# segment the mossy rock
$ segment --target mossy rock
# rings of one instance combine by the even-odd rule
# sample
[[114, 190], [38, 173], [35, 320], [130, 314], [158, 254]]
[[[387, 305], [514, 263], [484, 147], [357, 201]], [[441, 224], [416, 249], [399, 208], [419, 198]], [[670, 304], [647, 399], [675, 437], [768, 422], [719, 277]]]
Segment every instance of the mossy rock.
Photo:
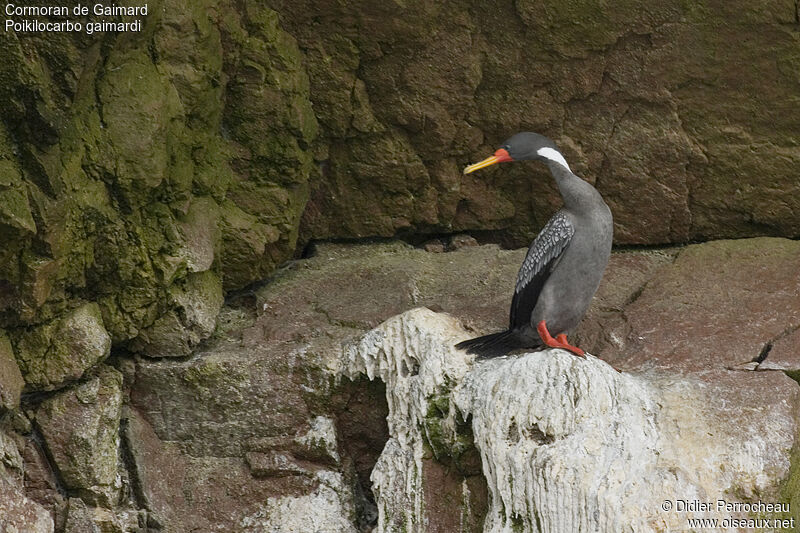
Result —
[[6, 34], [0, 40], [6, 61], [0, 68], [3, 119], [0, 136], [0, 232], [7, 244], [0, 255], [0, 274], [5, 288], [0, 324], [24, 347], [19, 357], [32, 389], [57, 387], [79, 375], [82, 363], [59, 371], [51, 353], [49, 369], [39, 368], [54, 331], [78, 305], [94, 301], [102, 313], [104, 327], [117, 345], [161, 331], [162, 340], [178, 327], [176, 351], [183, 352], [213, 331], [213, 316], [187, 317], [182, 295], [193, 293], [197, 280], [211, 275], [217, 280], [200, 300], [212, 303], [200, 313], [216, 313], [221, 296], [218, 280], [223, 269], [227, 287], [239, 287], [264, 277], [294, 253], [301, 215], [308, 197], [308, 179], [314, 168], [311, 147], [318, 133], [302, 54], [293, 38], [281, 28], [277, 13], [265, 7], [198, 1], [189, 8], [167, 0], [153, 3], [141, 33], [115, 35], [100, 45], [101, 36], [47, 36]]
[[44, 400], [35, 413], [35, 420], [43, 435], [45, 444], [59, 471], [60, 477], [67, 488], [75, 491], [87, 501], [107, 507], [116, 504], [120, 487], [118, 476], [119, 439], [118, 435], [122, 404], [122, 374], [110, 367], [101, 365], [89, 379]]
[[150, 326], [142, 330], [139, 334], [129, 345], [132, 350], [143, 353], [151, 357], [183, 357], [191, 354], [194, 348], [202, 341], [211, 336], [216, 327], [216, 320], [223, 303], [222, 285], [218, 275], [211, 271], [191, 274], [171, 287], [169, 293], [169, 307], [172, 309], [160, 317]]
[[13, 348], [7, 335], [0, 329], [0, 413], [10, 410], [16, 409], [19, 405], [21, 395], [25, 382], [17, 364], [14, 354]]
[[111, 338], [105, 328], [99, 306], [95, 303], [85, 303], [69, 312], [60, 319], [26, 330], [16, 330], [11, 333], [16, 358], [28, 389], [35, 390], [54, 390], [82, 377], [86, 371], [102, 361], [110, 354]]

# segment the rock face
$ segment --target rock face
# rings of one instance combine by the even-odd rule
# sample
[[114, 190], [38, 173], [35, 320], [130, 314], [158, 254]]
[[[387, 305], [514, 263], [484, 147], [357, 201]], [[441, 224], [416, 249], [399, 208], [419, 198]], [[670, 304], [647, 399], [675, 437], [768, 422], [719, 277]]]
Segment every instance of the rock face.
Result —
[[[483, 532], [596, 531], [667, 531], [684, 529], [687, 516], [662, 508], [663, 500], [678, 497], [691, 501], [739, 500], [744, 495], [777, 498], [781, 482], [788, 474], [796, 426], [789, 407], [771, 412], [772, 432], [732, 434], [714, 418], [693, 423], [714, 400], [714, 391], [702, 390], [693, 379], [668, 383], [647, 373], [623, 374], [591, 356], [583, 360], [559, 349], [500, 358], [481, 363], [451, 346], [470, 335], [455, 319], [417, 308], [386, 321], [349, 348], [345, 355], [349, 374], [364, 373], [387, 383], [390, 439], [372, 474], [380, 514], [377, 531], [431, 531], [423, 496], [434, 487], [426, 486], [422, 458], [427, 448], [458, 457], [471, 445], [479, 450], [491, 501]], [[731, 513], [712, 509], [695, 516], [724, 520]], [[450, 511], [463, 518], [469, 509], [466, 490], [460, 509]], [[470, 419], [475, 443], [465, 439], [462, 427]], [[687, 463], [687, 456], [703, 459]], [[726, 435], [722, 441], [708, 436]]]
[[[611, 7], [590, 3], [565, 7], [559, 2], [504, 1], [480, 11], [461, 1], [429, 2], [418, 0], [376, 7], [367, 2], [193, 2], [191, 9], [174, 0], [151, 1], [141, 32], [112, 35], [6, 33], [0, 42], [5, 61], [0, 71], [0, 227], [6, 244], [0, 255], [0, 326], [12, 336], [39, 335], [83, 305], [99, 305], [102, 323], [116, 346], [157, 356], [187, 354], [211, 330], [207, 321], [219, 304], [219, 288], [194, 291], [189, 298], [209, 314], [199, 322], [182, 314], [186, 300], [179, 295], [202, 274], [229, 290], [264, 278], [306, 243], [315, 239], [442, 235], [468, 230], [507, 244], [525, 245], [554, 208], [558, 196], [544, 168], [528, 165], [506, 166], [490, 175], [462, 177], [460, 169], [518, 130], [534, 129], [557, 139], [578, 173], [595, 183], [614, 211], [617, 243], [651, 244], [768, 234], [793, 237], [800, 234], [796, 108], [798, 89], [795, 2], [730, 2], [720, 9], [697, 8], [675, 0], [654, 7], [644, 2]], [[74, 363], [55, 336], [53, 369], [34, 369], [42, 353], [16, 353], [31, 388], [52, 390], [73, 379], [89, 361]], [[736, 49], [744, 39], [749, 43], [746, 58]]]
[[[676, 1], [605, 6], [598, 2], [565, 5], [557, 0], [502, 2], [476, 8], [458, 1], [428, 2], [420, 0], [376, 6], [366, 2], [271, 1], [305, 55], [314, 106], [328, 150], [324, 175], [313, 183], [302, 232], [311, 237], [345, 237], [435, 231], [496, 230], [508, 241], [522, 246], [551, 212], [556, 195], [545, 168], [515, 164], [482, 176], [459, 176], [464, 164], [492, 153], [510, 134], [525, 130], [545, 132], [558, 141], [577, 174], [595, 183], [615, 214], [617, 243], [661, 243], [762, 234], [798, 235], [798, 129], [792, 120], [798, 87], [795, 2], [731, 2], [723, 8], [700, 8]], [[734, 52], [743, 37], [750, 43], [746, 57]]]
[[224, 287], [240, 287], [263, 277], [293, 254], [313, 163], [311, 144], [318, 132], [309, 97], [309, 82], [296, 41], [279, 26], [277, 13], [265, 6], [241, 8], [237, 3], [194, 2], [190, 10], [178, 1], [152, 1], [141, 32], [115, 35], [72, 33], [7, 32], [0, 41], [0, 49], [8, 59], [0, 69], [0, 101], [0, 224], [4, 245], [0, 258], [0, 327], [6, 330], [30, 392], [58, 389], [74, 381], [108, 355], [110, 344], [155, 356], [186, 355], [213, 331]]
[[19, 407], [20, 397], [25, 383], [14, 356], [13, 348], [8, 338], [5, 334], [0, 333], [0, 413]]
[[798, 243], [783, 239], [724, 241], [666, 249], [614, 253], [595, 301], [573, 340], [625, 371], [619, 374], [597, 359], [580, 360], [558, 351], [516, 356], [477, 364], [451, 346], [460, 340], [505, 326], [514, 277], [526, 251], [469, 245], [469, 239], [455, 239], [436, 253], [395, 242], [367, 245], [317, 245], [314, 257], [290, 263], [263, 285], [230, 294], [209, 337], [195, 345], [188, 333], [209, 330], [215, 307], [201, 305], [190, 295], [219, 286], [212, 271], [192, 272], [170, 292], [177, 303], [174, 352], [151, 351], [157, 357], [118, 351], [45, 395], [23, 393], [20, 409], [12, 401], [0, 419], [0, 478], [12, 487], [0, 497], [30, 523], [52, 524], [55, 531], [173, 532], [227, 530], [344, 533], [399, 530], [436, 532], [559, 531], [573, 523], [601, 531], [664, 531], [685, 529], [686, 512], [659, 510], [665, 498], [797, 502], [797, 478], [790, 453], [796, 433], [796, 371], [791, 358], [796, 330]]
[[17, 447], [16, 439], [4, 428], [0, 428], [0, 531], [11, 532], [52, 533], [54, 529], [53, 520], [45, 508], [30, 497], [30, 491], [26, 490], [23, 481], [23, 471], [26, 466], [23, 461], [23, 457]]
[[[323, 465], [289, 455], [283, 465], [292, 467], [280, 471], [260, 469], [251, 454], [276, 455], [273, 451], [281, 445], [270, 442], [246, 442], [247, 447], [260, 451], [246, 453], [253, 463], [245, 459], [245, 453], [186, 453], [183, 443], [160, 437], [143, 414], [133, 408], [127, 415], [125, 439], [130, 448], [134, 467], [133, 475], [139, 482], [139, 503], [146, 511], [148, 524], [169, 533], [196, 530], [263, 531], [300, 532], [316, 530], [303, 528], [315, 525], [321, 531], [333, 533], [350, 533], [354, 526], [352, 493], [346, 476]], [[223, 439], [224, 433], [208, 428], [205, 440]], [[325, 518], [326, 522], [320, 522], [317, 516]]]
[[242, 531], [250, 532], [277, 531], [284, 533], [303, 533], [311, 531], [323, 531], [333, 533], [358, 533], [352, 519], [355, 513], [350, 491], [340, 474], [325, 472], [317, 473], [319, 483], [316, 489], [308, 495], [296, 497], [277, 497], [269, 498], [265, 507], [256, 513], [241, 519]]
[[[0, 434], [9, 434], [0, 504], [42, 528], [70, 530], [293, 528], [317, 528], [317, 523], [276, 521], [310, 505], [357, 518], [331, 522], [369, 528], [375, 511], [367, 479], [388, 432], [377, 385], [341, 381], [339, 348], [392, 316], [422, 304], [453, 313], [475, 330], [497, 329], [506, 320], [508, 292], [523, 252], [471, 246], [478, 240], [525, 245], [558, 203], [555, 187], [541, 166], [511, 165], [464, 178], [459, 170], [518, 130], [537, 130], [556, 139], [576, 171], [599, 188], [614, 212], [617, 244], [660, 244], [757, 235], [800, 236], [800, 130], [795, 118], [800, 87], [796, 1], [734, 1], [705, 7], [677, 0], [618, 4], [502, 1], [488, 8], [454, 0], [390, 2], [151, 0], [140, 33], [2, 33], [0, 39]], [[772, 435], [775, 448], [784, 445], [787, 417], [767, 424], [795, 395], [798, 360], [797, 243], [775, 240], [719, 243], [660, 253], [619, 254], [577, 338], [591, 350], [630, 372], [650, 372], [678, 402], [687, 379], [716, 399], [705, 416]], [[476, 448], [454, 457], [437, 445], [420, 457], [424, 481], [439, 487], [413, 503], [430, 511], [429, 528], [479, 530], [489, 506]], [[361, 248], [319, 246], [319, 257], [275, 270], [319, 239], [355, 239], [398, 236], [426, 244], [432, 255], [397, 243]], [[177, 488], [157, 489], [153, 480], [175, 474]], [[721, 445], [715, 453], [739, 463], [738, 452]], [[251, 285], [271, 275], [275, 278], [260, 289]], [[730, 485], [751, 486], [731, 473]], [[239, 304], [224, 306], [225, 291]]]
[[112, 506], [118, 502], [120, 489], [118, 476], [119, 430], [122, 402], [122, 375], [111, 367], [99, 367], [97, 374], [75, 388], [62, 392], [42, 402], [35, 415], [35, 421], [42, 433], [49, 453], [56, 465], [61, 478], [67, 489], [74, 490], [89, 502]]
[[82, 377], [85, 371], [102, 361], [110, 354], [111, 339], [104, 326], [99, 306], [93, 303], [87, 303], [66, 314], [64, 318], [28, 331], [19, 332], [15, 337], [17, 358], [29, 389], [34, 390], [53, 390]]
[[219, 277], [210, 270], [191, 274], [169, 289], [169, 300], [173, 309], [158, 319], [150, 326], [142, 330], [130, 344], [131, 348], [150, 357], [184, 357], [190, 355], [196, 346], [212, 334], [216, 326], [216, 320], [223, 302], [223, 292]]
[[3, 531], [23, 531], [33, 533], [53, 533], [53, 520], [42, 507], [35, 502], [25, 497], [20, 487], [13, 486], [9, 481], [0, 478], [0, 525]]
[[[469, 369], [468, 357], [449, 358], [450, 347], [464, 338], [465, 330], [454, 327], [457, 321], [449, 317], [443, 319], [429, 310], [419, 309], [389, 320], [363, 337], [357, 344], [349, 347], [345, 354], [346, 373], [353, 379], [363, 372], [371, 379], [381, 379], [386, 385], [389, 414], [387, 418], [390, 437], [372, 473], [372, 480], [379, 510], [378, 531], [426, 531], [426, 524], [431, 520], [426, 507], [427, 493], [432, 487], [424, 487], [426, 457], [443, 454], [457, 460], [474, 445], [457, 426], [464, 425], [464, 418], [450, 405], [449, 388], [463, 378]], [[467, 523], [473, 503], [465, 477], [456, 500], [459, 504], [458, 523]]]

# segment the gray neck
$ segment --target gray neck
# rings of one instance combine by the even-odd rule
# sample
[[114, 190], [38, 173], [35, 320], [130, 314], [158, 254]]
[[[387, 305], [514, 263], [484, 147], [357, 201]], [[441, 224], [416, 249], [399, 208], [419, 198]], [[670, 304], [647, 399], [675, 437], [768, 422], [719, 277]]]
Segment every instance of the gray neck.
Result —
[[546, 163], [559, 188], [565, 206], [568, 210], [573, 211], [577, 214], [587, 211], [593, 208], [605, 205], [603, 199], [597, 191], [592, 185], [578, 177], [562, 165], [556, 162], [547, 160]]

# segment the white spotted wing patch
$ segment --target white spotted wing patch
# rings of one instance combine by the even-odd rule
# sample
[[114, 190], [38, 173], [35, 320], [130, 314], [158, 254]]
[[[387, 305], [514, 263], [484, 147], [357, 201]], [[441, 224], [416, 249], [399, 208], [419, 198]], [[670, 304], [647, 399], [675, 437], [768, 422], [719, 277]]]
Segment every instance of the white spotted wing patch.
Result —
[[568, 218], [563, 212], [559, 211], [551, 218], [537, 236], [529, 249], [518, 275], [515, 292], [520, 293], [533, 278], [542, 273], [543, 269], [561, 254], [568, 244], [574, 233], [574, 229]]

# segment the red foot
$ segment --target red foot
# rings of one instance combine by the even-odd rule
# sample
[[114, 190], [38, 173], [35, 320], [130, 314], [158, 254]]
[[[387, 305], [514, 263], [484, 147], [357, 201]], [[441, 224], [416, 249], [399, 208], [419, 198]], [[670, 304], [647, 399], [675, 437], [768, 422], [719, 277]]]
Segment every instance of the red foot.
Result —
[[561, 348], [569, 351], [577, 356], [585, 357], [585, 352], [580, 348], [570, 345], [568, 342], [565, 334], [560, 334], [554, 339], [550, 334], [547, 328], [545, 320], [541, 320], [537, 326], [537, 330], [542, 340], [548, 347]]

